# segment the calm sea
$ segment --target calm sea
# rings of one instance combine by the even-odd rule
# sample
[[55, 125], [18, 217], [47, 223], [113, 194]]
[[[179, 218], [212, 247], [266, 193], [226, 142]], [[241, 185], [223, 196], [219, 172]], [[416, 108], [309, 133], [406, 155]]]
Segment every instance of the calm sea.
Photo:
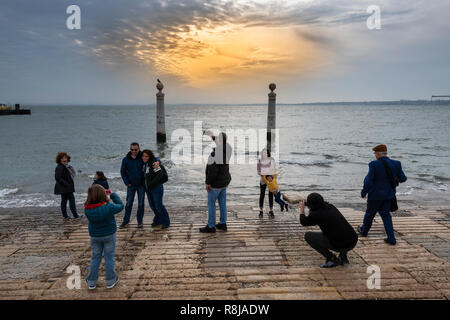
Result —
[[[267, 105], [255, 105], [210, 106], [204, 105], [167, 105], [166, 109], [167, 145], [157, 146], [155, 136], [155, 106], [96, 106], [32, 107], [32, 116], [0, 116], [0, 207], [58, 206], [58, 198], [53, 195], [55, 159], [57, 151], [67, 151], [72, 157], [72, 164], [78, 172], [76, 179], [76, 198], [78, 203], [83, 203], [95, 170], [104, 170], [114, 191], [125, 198], [125, 188], [120, 177], [120, 164], [132, 141], [137, 141], [145, 148], [151, 148], [162, 159], [169, 171], [169, 181], [165, 186], [165, 203], [191, 205], [205, 202], [204, 177], [204, 164], [175, 164], [172, 157], [173, 148], [181, 143], [170, 139], [176, 129], [185, 129], [193, 135], [195, 121], [202, 121], [203, 128], [236, 129], [266, 129]], [[279, 184], [282, 191], [321, 192], [327, 200], [340, 204], [363, 204], [359, 196], [363, 180], [368, 168], [367, 163], [373, 159], [372, 147], [380, 143], [388, 144], [390, 156], [401, 161], [409, 180], [398, 189], [400, 201], [406, 202], [445, 205], [450, 204], [450, 105], [415, 104], [325, 104], [321, 105], [277, 105], [277, 125], [279, 129]], [[259, 180], [254, 163], [231, 165], [232, 182], [227, 195], [233, 201], [258, 204]], [[240, 152], [251, 161], [257, 158], [255, 152]], [[204, 137], [203, 146], [208, 145], [208, 138]]]

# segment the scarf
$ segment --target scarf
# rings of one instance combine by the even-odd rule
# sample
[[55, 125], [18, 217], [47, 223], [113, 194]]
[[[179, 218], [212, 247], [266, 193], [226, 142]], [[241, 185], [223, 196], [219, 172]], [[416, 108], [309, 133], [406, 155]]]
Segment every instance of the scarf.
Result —
[[97, 208], [106, 204], [108, 202], [101, 202], [103, 203], [91, 204], [85, 204], [84, 208], [87, 209], [93, 209]]
[[68, 169], [70, 174], [71, 174], [72, 179], [76, 176], [76, 172], [74, 168], [68, 164], [66, 165], [65, 165], [67, 169]]

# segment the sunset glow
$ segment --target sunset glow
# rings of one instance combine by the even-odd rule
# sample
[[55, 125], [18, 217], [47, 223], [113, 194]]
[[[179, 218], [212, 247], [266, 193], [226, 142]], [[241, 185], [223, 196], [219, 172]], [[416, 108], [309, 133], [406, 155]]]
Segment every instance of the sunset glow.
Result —
[[319, 63], [320, 56], [324, 53], [313, 43], [300, 36], [296, 29], [285, 27], [274, 28], [264, 27], [248, 27], [229, 25], [199, 29], [189, 25], [189, 31], [181, 31], [173, 35], [176, 42], [168, 46], [163, 46], [155, 52], [139, 48], [146, 47], [145, 41], [137, 46], [134, 54], [136, 58], [155, 67], [158, 72], [176, 76], [186, 84], [193, 86], [202, 86], [213, 83], [218, 83], [238, 78], [251, 78], [266, 74], [270, 74], [276, 77], [294, 75], [300, 75], [310, 70]]

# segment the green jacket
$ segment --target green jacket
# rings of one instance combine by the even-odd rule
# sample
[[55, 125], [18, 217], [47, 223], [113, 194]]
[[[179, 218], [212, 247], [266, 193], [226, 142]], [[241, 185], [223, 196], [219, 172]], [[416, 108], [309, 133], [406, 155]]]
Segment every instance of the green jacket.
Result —
[[117, 230], [115, 217], [114, 215], [122, 211], [124, 206], [118, 195], [113, 192], [110, 197], [113, 203], [109, 202], [109, 203], [89, 205], [85, 205], [85, 214], [88, 219], [89, 223], [88, 227], [90, 236], [93, 237], [103, 237], [114, 234]]

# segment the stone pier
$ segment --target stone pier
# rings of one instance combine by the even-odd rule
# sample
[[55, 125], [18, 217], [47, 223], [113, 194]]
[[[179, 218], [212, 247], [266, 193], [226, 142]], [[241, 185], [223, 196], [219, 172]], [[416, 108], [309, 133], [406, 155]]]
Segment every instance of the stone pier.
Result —
[[[0, 209], [0, 299], [448, 299], [450, 295], [450, 208], [412, 208], [395, 213], [393, 219], [398, 242], [398, 246], [390, 246], [383, 243], [384, 233], [382, 221], [377, 217], [368, 238], [360, 238], [358, 245], [349, 255], [350, 264], [332, 269], [321, 269], [317, 266], [324, 260], [304, 242], [304, 232], [318, 228], [300, 226], [298, 219], [298, 212], [292, 208], [288, 213], [275, 212], [275, 219], [258, 219], [258, 210], [249, 206], [229, 204], [229, 231], [203, 235], [197, 231], [206, 221], [207, 206], [167, 207], [173, 222], [168, 230], [150, 228], [152, 215], [146, 207], [143, 229], [136, 229], [136, 220], [132, 221], [129, 228], [118, 230], [117, 237], [116, 269], [121, 280], [114, 289], [106, 289], [104, 281], [104, 266], [102, 265], [97, 289], [89, 291], [84, 280], [91, 256], [86, 217], [81, 221], [62, 222], [58, 208], [16, 209]], [[81, 289], [68, 290], [66, 284], [69, 275], [65, 271], [70, 264], [80, 266], [82, 276]], [[367, 289], [367, 267], [371, 265], [378, 265], [381, 270], [381, 289]], [[361, 223], [364, 213], [347, 207], [340, 209], [354, 227]], [[123, 219], [120, 213], [116, 221]]]

